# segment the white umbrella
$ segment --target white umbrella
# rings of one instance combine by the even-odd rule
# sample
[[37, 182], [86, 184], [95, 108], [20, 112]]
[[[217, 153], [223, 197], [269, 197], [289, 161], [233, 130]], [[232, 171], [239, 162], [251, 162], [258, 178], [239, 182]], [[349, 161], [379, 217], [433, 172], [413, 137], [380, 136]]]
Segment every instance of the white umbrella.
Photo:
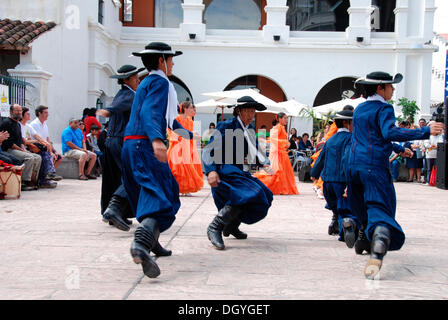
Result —
[[325, 115], [329, 113], [330, 112], [337, 112], [342, 111], [344, 106], [349, 105], [353, 106], [355, 108], [360, 104], [366, 101], [366, 99], [361, 97], [360, 98], [354, 99], [345, 99], [331, 103], [323, 105], [318, 106], [313, 108], [315, 112], [317, 112], [323, 115]]
[[277, 105], [282, 108], [286, 109], [287, 112], [284, 112], [289, 116], [298, 117], [300, 113], [302, 110], [307, 108], [308, 106], [304, 104], [300, 103], [294, 99], [292, 99], [287, 101], [278, 103]]
[[232, 90], [216, 92], [207, 93], [203, 93], [204, 96], [210, 97], [218, 103], [227, 103], [228, 105], [232, 105], [236, 104], [238, 99], [244, 96], [250, 96], [256, 101], [266, 106], [267, 108], [266, 112], [276, 113], [283, 112], [287, 111], [283, 108], [278, 106], [276, 102], [270, 99], [256, 91], [252, 89], [244, 89], [240, 90]]
[[218, 102], [213, 99], [210, 99], [197, 104], [195, 104], [197, 112], [200, 113], [215, 114], [219, 112], [220, 113], [233, 113], [233, 109], [227, 107], [228, 103]]

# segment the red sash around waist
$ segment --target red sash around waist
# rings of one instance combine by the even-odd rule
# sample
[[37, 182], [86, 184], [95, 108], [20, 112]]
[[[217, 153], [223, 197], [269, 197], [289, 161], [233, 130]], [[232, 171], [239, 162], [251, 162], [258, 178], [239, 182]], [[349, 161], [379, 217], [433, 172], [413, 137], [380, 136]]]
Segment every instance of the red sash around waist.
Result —
[[122, 141], [131, 140], [136, 140], [140, 139], [149, 140], [149, 137], [145, 136], [137, 135], [131, 135], [133, 136], [128, 136], [124, 137], [124, 140]]

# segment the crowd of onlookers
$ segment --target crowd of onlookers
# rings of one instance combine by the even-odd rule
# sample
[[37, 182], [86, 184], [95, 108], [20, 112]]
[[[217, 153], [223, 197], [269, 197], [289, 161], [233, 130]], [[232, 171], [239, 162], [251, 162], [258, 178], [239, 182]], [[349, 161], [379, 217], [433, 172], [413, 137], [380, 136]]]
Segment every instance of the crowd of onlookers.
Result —
[[54, 143], [50, 140], [47, 122], [49, 115], [49, 109], [45, 106], [40, 106], [35, 109], [35, 118], [32, 122], [30, 111], [27, 107], [23, 107], [18, 104], [12, 104], [10, 108], [10, 117], [0, 117], [0, 167], [8, 168], [21, 176], [21, 191], [30, 191], [42, 188], [55, 188], [62, 177], [55, 173], [64, 158], [74, 159], [79, 162], [79, 180], [97, 179], [101, 172], [101, 162], [102, 152], [100, 148], [101, 143], [98, 139], [105, 139], [104, 134], [100, 134], [102, 125], [97, 121], [95, 108], [85, 109], [82, 119], [71, 119], [68, 126], [61, 135], [62, 155], [54, 147]]
[[[404, 165], [408, 171], [407, 182], [412, 182], [416, 181], [423, 184], [428, 185], [431, 183], [431, 178], [434, 182], [437, 168], [436, 162], [437, 158], [437, 145], [444, 141], [443, 134], [436, 136], [430, 136], [430, 138], [426, 140], [420, 140], [410, 141], [403, 143], [398, 143], [413, 151], [413, 157], [409, 158], [403, 158], [399, 155], [393, 152], [390, 157], [391, 171], [394, 182], [399, 181], [400, 177], [399, 167]], [[399, 123], [399, 127], [403, 128], [412, 129], [418, 128], [416, 126], [408, 121], [404, 120]], [[420, 119], [417, 125], [421, 128], [427, 126], [429, 123], [424, 119]]]

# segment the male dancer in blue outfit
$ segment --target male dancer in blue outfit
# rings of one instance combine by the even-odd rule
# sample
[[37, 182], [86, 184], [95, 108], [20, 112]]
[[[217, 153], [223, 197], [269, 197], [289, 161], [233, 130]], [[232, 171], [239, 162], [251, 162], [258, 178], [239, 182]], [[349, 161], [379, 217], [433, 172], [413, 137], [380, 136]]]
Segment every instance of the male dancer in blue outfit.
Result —
[[167, 78], [172, 74], [173, 62], [173, 57], [183, 53], [179, 51], [173, 51], [169, 45], [159, 42], [151, 42], [143, 51], [132, 54], [140, 57], [149, 74], [141, 83], [138, 88], [133, 103], [129, 122], [126, 128], [122, 153], [123, 173], [123, 182], [131, 208], [140, 224], [135, 233], [135, 237], [130, 249], [131, 255], [135, 263], [142, 264], [142, 268], [145, 275], [151, 278], [155, 278], [160, 274], [160, 270], [154, 259], [149, 255], [158, 241], [159, 235], [170, 227], [180, 206], [178, 185], [171, 171], [167, 161], [167, 149], [165, 143], [167, 127], [173, 130], [182, 137], [199, 139], [200, 135], [185, 130], [175, 119], [177, 115], [177, 95], [173, 85]]
[[265, 106], [257, 102], [252, 98], [247, 96], [239, 99], [234, 110], [234, 118], [219, 123], [203, 153], [203, 159], [205, 171], [209, 183], [212, 188], [212, 193], [218, 213], [207, 229], [207, 236], [216, 249], [221, 250], [226, 249], [221, 234], [227, 235], [231, 234], [238, 239], [244, 239], [248, 236], [238, 229], [240, 223], [253, 224], [265, 218], [273, 200], [273, 194], [261, 181], [251, 175], [250, 170], [250, 164], [265, 165], [268, 170], [269, 159], [258, 150], [254, 128], [251, 124], [255, 116], [255, 110], [261, 111], [266, 110]]
[[338, 219], [340, 241], [345, 241], [348, 248], [353, 248], [358, 235], [357, 231], [360, 227], [360, 223], [357, 216], [352, 214], [346, 193], [347, 185], [347, 179], [346, 175], [348, 162], [346, 157], [348, 154], [347, 150], [350, 149], [351, 143], [352, 121], [353, 111], [349, 110], [344, 110], [336, 114], [334, 120], [338, 129], [337, 133], [326, 142], [310, 174], [313, 180], [322, 177], [323, 182], [323, 192], [327, 203], [327, 207]]
[[126, 192], [122, 183], [121, 176], [122, 168], [121, 153], [125, 128], [129, 120], [132, 105], [140, 80], [138, 74], [145, 69], [129, 65], [124, 65], [117, 70], [117, 73], [109, 77], [113, 79], [118, 79], [118, 83], [121, 87], [110, 106], [104, 109], [98, 110], [96, 114], [110, 119], [107, 132], [107, 138], [105, 144], [101, 199], [101, 212], [103, 216], [103, 220], [113, 225], [119, 229], [125, 231], [130, 230], [129, 225], [133, 222], [127, 220], [126, 211], [128, 204]]
[[349, 196], [351, 210], [366, 227], [365, 230], [367, 238], [371, 243], [370, 258], [366, 265], [364, 272], [366, 278], [373, 279], [378, 273], [382, 265], [382, 261], [388, 250], [399, 250], [405, 242], [405, 236], [403, 230], [395, 219], [396, 205], [395, 191], [389, 169], [389, 157], [393, 148], [391, 141], [402, 141], [426, 139], [431, 135], [439, 135], [445, 126], [440, 123], [435, 123], [430, 126], [412, 130], [395, 127], [396, 120], [393, 107], [387, 102], [392, 98], [394, 90], [393, 84], [401, 82], [403, 77], [400, 73], [393, 77], [386, 72], [372, 72], [365, 77], [357, 80], [355, 85], [364, 85], [367, 101], [359, 105], [354, 112], [353, 121], [352, 145], [349, 159]]

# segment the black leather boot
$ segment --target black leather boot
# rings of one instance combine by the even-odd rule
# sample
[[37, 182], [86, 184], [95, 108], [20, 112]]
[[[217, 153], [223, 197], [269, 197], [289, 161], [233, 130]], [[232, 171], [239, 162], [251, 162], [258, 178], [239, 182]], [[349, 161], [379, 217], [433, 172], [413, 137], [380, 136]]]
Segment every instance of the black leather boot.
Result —
[[241, 223], [241, 222], [238, 216], [234, 221], [231, 221], [228, 225], [224, 227], [223, 231], [223, 235], [226, 237], [228, 237], [230, 235], [234, 236], [237, 239], [247, 239], [248, 235], [240, 230], [239, 231], [239, 226]]
[[137, 264], [142, 264], [143, 273], [150, 278], [155, 278], [160, 275], [160, 270], [157, 264], [154, 259], [150, 255], [150, 251], [155, 247], [158, 242], [158, 238], [160, 234], [157, 222], [154, 218], [145, 218], [136, 229], [134, 241], [131, 245], [130, 252], [134, 262]]
[[358, 235], [357, 233], [358, 233], [355, 222], [350, 218], [344, 218], [342, 221], [344, 240], [348, 248], [353, 248], [354, 245]]
[[377, 226], [375, 229], [372, 237], [370, 258], [368, 261], [364, 271], [366, 278], [372, 280], [379, 272], [381, 268], [383, 258], [386, 254], [390, 244], [391, 232], [387, 227], [381, 226]]
[[157, 256], [170, 256], [172, 255], [172, 251], [170, 250], [168, 250], [162, 247], [160, 243], [157, 241], [156, 245], [153, 247], [151, 251]]
[[362, 255], [363, 251], [365, 251], [370, 254], [371, 249], [370, 248], [370, 243], [365, 233], [365, 229], [364, 227], [359, 230], [358, 237], [356, 241], [354, 246], [356, 254]]
[[329, 224], [328, 230], [328, 234], [331, 235], [338, 235], [339, 233], [338, 216], [336, 213], [333, 213], [333, 214], [330, 225]]
[[215, 247], [219, 250], [223, 250], [225, 247], [222, 237], [222, 232], [226, 225], [227, 225], [237, 217], [239, 210], [236, 208], [230, 206], [226, 206], [221, 209], [208, 227], [207, 234], [209, 239]]
[[123, 219], [122, 214], [122, 206], [123, 206], [122, 202], [127, 200], [120, 197], [114, 195], [111, 199], [108, 206], [103, 215], [103, 220], [104, 222], [108, 222], [120, 230], [125, 231], [129, 231], [130, 229], [129, 224]]

